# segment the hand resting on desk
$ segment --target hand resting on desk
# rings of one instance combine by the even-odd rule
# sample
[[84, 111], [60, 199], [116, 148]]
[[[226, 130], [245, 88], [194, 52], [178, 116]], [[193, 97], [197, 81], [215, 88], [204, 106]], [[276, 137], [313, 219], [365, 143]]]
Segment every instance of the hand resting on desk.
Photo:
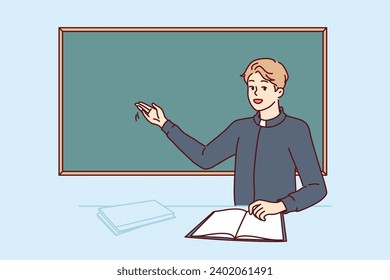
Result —
[[277, 214], [282, 212], [286, 210], [286, 208], [283, 202], [271, 202], [262, 200], [258, 200], [253, 202], [248, 206], [248, 210], [249, 214], [253, 215], [259, 219], [265, 221], [265, 217], [268, 215]]

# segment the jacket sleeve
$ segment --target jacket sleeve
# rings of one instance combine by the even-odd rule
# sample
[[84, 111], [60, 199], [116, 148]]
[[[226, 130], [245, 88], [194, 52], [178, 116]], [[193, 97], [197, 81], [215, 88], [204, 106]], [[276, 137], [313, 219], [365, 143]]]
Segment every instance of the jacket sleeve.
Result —
[[327, 195], [327, 190], [321, 171], [308, 125], [303, 121], [295, 133], [289, 151], [297, 169], [302, 183], [302, 188], [297, 191], [291, 193], [281, 200], [286, 206], [286, 213], [293, 211], [301, 211], [321, 201]]
[[181, 130], [176, 124], [168, 120], [164, 125], [162, 129], [173, 144], [186, 156], [194, 163], [203, 169], [209, 169], [217, 165], [235, 154], [238, 137], [236, 131], [236, 127], [233, 123], [228, 127], [207, 145], [201, 143]]

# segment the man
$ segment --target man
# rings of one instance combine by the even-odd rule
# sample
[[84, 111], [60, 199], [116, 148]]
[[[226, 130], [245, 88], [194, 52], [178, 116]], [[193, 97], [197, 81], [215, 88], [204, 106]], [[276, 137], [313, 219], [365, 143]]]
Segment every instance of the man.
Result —
[[[143, 102], [139, 102], [135, 104], [150, 123], [160, 126], [167, 136], [189, 159], [202, 168], [206, 169], [214, 167], [231, 156], [235, 155], [234, 201], [235, 205], [249, 205], [249, 213], [262, 220], [268, 215], [303, 210], [315, 204], [323, 199], [327, 193], [326, 187], [321, 172], [308, 125], [302, 120], [288, 116], [284, 112], [283, 108], [279, 106], [279, 100], [283, 95], [288, 76], [286, 69], [281, 63], [269, 58], [261, 58], [253, 61], [248, 65], [242, 76], [247, 86], [247, 97], [256, 114], [252, 117], [236, 120], [220, 134], [208, 144], [204, 145], [185, 133], [175, 124], [166, 118], [163, 110], [155, 104], [149, 105]], [[302, 189], [296, 190], [295, 173], [297, 169], [302, 182]]]

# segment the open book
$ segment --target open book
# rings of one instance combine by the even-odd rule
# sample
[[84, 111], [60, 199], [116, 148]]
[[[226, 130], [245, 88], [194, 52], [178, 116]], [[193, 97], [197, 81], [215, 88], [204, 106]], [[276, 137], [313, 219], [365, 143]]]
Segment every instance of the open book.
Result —
[[245, 210], [238, 208], [234, 208], [228, 209], [214, 211], [209, 215], [189, 233], [185, 236], [188, 238], [214, 239], [221, 240], [244, 241], [277, 242], [283, 242], [287, 241], [285, 229], [284, 218], [282, 214], [272, 215], [266, 216], [266, 221], [261, 221], [253, 215], [251, 215]]

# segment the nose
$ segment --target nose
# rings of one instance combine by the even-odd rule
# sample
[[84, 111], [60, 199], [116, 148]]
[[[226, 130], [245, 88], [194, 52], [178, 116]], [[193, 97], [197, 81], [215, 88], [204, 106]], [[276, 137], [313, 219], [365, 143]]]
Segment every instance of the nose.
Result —
[[257, 96], [257, 87], [255, 87], [254, 90], [254, 95]]

